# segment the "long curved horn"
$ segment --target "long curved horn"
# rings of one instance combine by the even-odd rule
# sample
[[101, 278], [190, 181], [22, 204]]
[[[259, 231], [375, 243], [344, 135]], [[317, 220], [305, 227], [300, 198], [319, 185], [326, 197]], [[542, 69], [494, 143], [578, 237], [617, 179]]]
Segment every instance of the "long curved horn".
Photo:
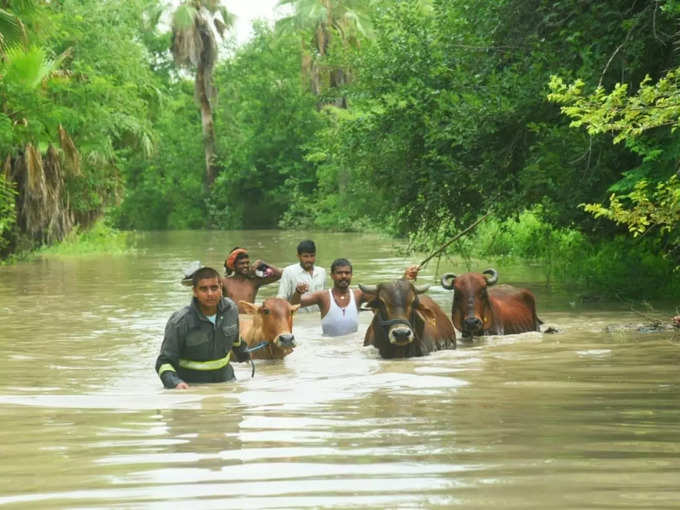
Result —
[[491, 286], [497, 283], [498, 279], [498, 273], [495, 269], [491, 268], [488, 269], [482, 272], [486, 275], [490, 275], [489, 277], [485, 277], [485, 278], [487, 282], [487, 286]]
[[374, 295], [377, 294], [377, 285], [367, 286], [365, 286], [361, 284], [358, 285], [362, 293]]
[[414, 287], [416, 294], [421, 294], [427, 292], [430, 286], [429, 284], [424, 284], [426, 285], [415, 286], [414, 284]]
[[446, 289], [451, 290], [453, 289], [453, 283], [457, 275], [453, 273], [445, 273], [441, 278], [441, 283], [442, 287]]

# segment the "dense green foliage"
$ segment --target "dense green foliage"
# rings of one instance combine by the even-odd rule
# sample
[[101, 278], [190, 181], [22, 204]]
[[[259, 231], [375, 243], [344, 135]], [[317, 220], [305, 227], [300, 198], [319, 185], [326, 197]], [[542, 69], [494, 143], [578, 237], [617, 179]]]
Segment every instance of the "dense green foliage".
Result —
[[75, 226], [87, 227], [115, 200], [121, 189], [120, 170], [132, 153], [150, 153], [153, 135], [151, 116], [158, 103], [157, 80], [148, 64], [149, 54], [136, 35], [145, 31], [145, 12], [154, 2], [143, 0], [103, 4], [94, 0], [50, 2], [7, 1], [2, 4], [19, 19], [26, 32], [13, 42], [4, 37], [5, 47], [0, 60], [0, 151], [4, 162], [3, 174], [17, 191], [16, 228], [2, 231], [7, 250], [15, 251], [62, 239]]
[[[61, 239], [73, 228], [83, 229], [104, 213], [119, 228], [149, 229], [298, 227], [343, 230], [378, 230], [410, 238], [413, 249], [433, 249], [489, 210], [494, 214], [473, 235], [449, 248], [473, 256], [513, 256], [542, 260], [550, 277], [624, 290], [632, 274], [658, 292], [677, 292], [654, 282], [680, 263], [680, 191], [675, 173], [680, 155], [677, 32], [680, 4], [677, 0], [586, 2], [579, 0], [382, 0], [341, 2], [334, 0], [282, 0], [292, 11], [273, 28], [259, 23], [251, 40], [240, 47], [213, 32], [203, 47], [190, 31], [210, 24], [222, 31], [230, 24], [229, 1], [185, 0], [170, 23], [162, 21], [172, 13], [161, 0], [136, 0], [124, 2], [3, 0], [0, 21], [0, 153], [5, 163], [0, 188], [0, 251], [19, 250], [23, 239], [39, 244]], [[191, 72], [179, 70], [170, 49], [179, 62], [192, 63]]]
[[298, 42], [294, 35], [277, 36], [265, 26], [258, 26], [253, 39], [232, 58], [219, 68], [216, 74], [216, 82], [220, 84], [216, 120], [219, 159], [224, 170], [218, 178], [212, 193], [210, 218], [216, 226], [231, 228], [257, 228], [274, 226], [288, 208], [295, 207], [296, 202], [305, 202], [316, 186], [315, 166], [304, 159], [304, 147], [322, 125], [320, 117], [315, 108], [315, 98], [301, 89]]

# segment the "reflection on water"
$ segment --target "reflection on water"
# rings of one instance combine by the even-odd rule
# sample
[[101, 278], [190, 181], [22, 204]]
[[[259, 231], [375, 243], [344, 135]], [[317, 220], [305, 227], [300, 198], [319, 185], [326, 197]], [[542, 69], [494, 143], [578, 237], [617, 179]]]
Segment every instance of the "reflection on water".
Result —
[[[11, 508], [215, 508], [565, 508], [677, 508], [680, 497], [680, 338], [672, 331], [645, 334], [629, 329], [605, 331], [605, 327], [668, 318], [670, 310], [646, 311], [644, 317], [621, 303], [582, 304], [563, 291], [547, 288], [536, 268], [499, 268], [502, 281], [529, 286], [536, 291], [540, 318], [561, 331], [553, 335], [537, 333], [481, 339], [416, 360], [381, 360], [374, 349], [362, 347], [362, 335], [371, 317], [362, 312], [359, 333], [334, 339], [322, 338], [316, 314], [298, 314], [294, 330], [300, 346], [282, 362], [258, 361], [254, 379], [247, 364], [235, 366], [239, 383], [195, 386], [184, 392], [163, 390], [153, 368], [167, 317], [188, 301], [190, 291], [178, 283], [185, 265], [194, 259], [221, 268], [225, 250], [237, 245], [250, 247], [252, 256], [282, 266], [295, 260], [295, 246], [304, 233], [262, 232], [149, 233], [141, 236], [139, 253], [124, 257], [104, 256], [46, 260], [0, 268], [0, 340], [2, 347], [0, 393], [0, 506]], [[315, 234], [319, 263], [327, 267], [339, 255], [354, 262], [354, 283], [374, 283], [400, 276], [405, 266], [418, 260], [404, 260], [394, 242], [369, 235]], [[429, 293], [448, 311], [452, 300], [427, 267], [419, 281], [435, 283]], [[260, 298], [276, 294], [276, 285], [262, 289]], [[466, 267], [441, 267], [463, 273]]]

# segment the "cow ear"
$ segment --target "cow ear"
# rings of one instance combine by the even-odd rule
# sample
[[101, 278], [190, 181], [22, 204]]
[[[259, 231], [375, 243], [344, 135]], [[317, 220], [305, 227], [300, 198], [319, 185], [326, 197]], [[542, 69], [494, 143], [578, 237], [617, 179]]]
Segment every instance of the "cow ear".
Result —
[[295, 305], [292, 305], [291, 308], [291, 314], [295, 314], [297, 312], [301, 305], [299, 304]]
[[246, 312], [246, 313], [250, 315], [253, 315], [258, 314], [257, 313], [260, 308], [260, 306], [254, 304], [240, 299], [239, 303]]

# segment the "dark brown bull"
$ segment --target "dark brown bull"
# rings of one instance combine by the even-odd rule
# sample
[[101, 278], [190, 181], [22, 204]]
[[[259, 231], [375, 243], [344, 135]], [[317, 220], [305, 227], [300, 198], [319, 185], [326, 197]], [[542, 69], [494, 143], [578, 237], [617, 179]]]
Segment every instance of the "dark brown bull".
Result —
[[541, 321], [537, 318], [534, 295], [528, 289], [518, 289], [508, 285], [491, 288], [498, 282], [498, 272], [493, 269], [488, 269], [481, 273], [466, 273], [459, 276], [449, 272], [442, 276], [441, 283], [444, 288], [455, 290], [451, 316], [454, 325], [462, 334], [463, 338], [485, 335], [502, 335], [520, 333], [530, 331], [540, 331]]
[[365, 334], [364, 346], [371, 345], [377, 348], [382, 358], [400, 358], [426, 355], [431, 352], [443, 349], [455, 349], [456, 345], [454, 328], [449, 319], [440, 307], [430, 298], [424, 294], [428, 286], [416, 287], [409, 280], [401, 279], [390, 283], [382, 283], [375, 286], [359, 286], [374, 313], [374, 317]]
[[250, 348], [257, 347], [251, 353], [252, 359], [281, 359], [291, 353], [296, 345], [294, 336], [292, 332], [294, 314], [298, 309], [300, 305], [292, 305], [282, 298], [267, 298], [260, 306], [244, 301], [239, 302], [242, 308], [246, 310], [247, 315], [239, 315], [240, 334]]

